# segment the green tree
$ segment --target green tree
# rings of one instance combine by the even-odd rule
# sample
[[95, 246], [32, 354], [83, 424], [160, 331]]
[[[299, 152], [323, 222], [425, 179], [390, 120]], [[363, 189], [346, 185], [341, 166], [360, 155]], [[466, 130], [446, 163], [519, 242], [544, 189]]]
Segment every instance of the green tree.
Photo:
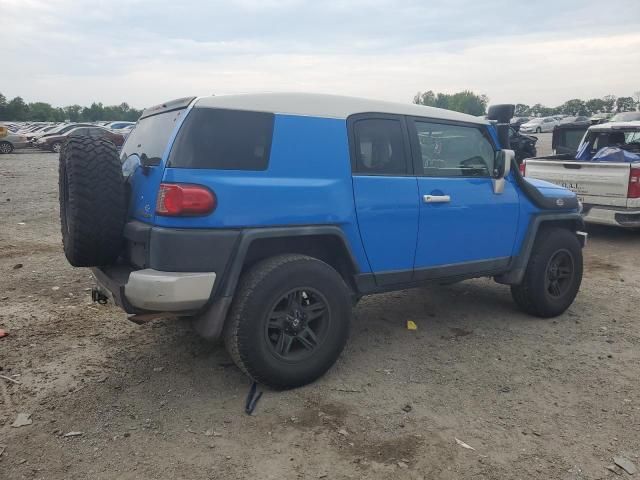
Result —
[[605, 108], [605, 103], [603, 99], [597, 98], [593, 98], [584, 103], [589, 115], [592, 114], [603, 112]]
[[631, 97], [618, 97], [616, 101], [616, 112], [626, 112], [635, 110], [635, 100]]
[[532, 116], [543, 116], [541, 117], [549, 116], [553, 114], [553, 109], [548, 107], [543, 106], [543, 105], [539, 103], [532, 106], [530, 111]]
[[436, 96], [432, 90], [423, 93], [419, 91], [414, 97], [413, 103], [421, 105], [430, 106], [435, 106], [435, 102]]
[[6, 111], [7, 103], [6, 98], [1, 92], [0, 95], [0, 120], [8, 120], [8, 118], [6, 118]]
[[24, 121], [28, 120], [29, 107], [28, 106], [21, 97], [16, 97], [8, 102], [5, 110], [6, 112], [7, 119], [11, 120], [20, 121]]
[[636, 109], [640, 110], [640, 90], [636, 91], [635, 91], [632, 96], [635, 102], [636, 108]]
[[515, 105], [515, 111], [514, 115], [517, 116], [528, 116], [530, 115], [531, 107], [528, 105], [519, 103]]
[[28, 119], [35, 121], [56, 121], [58, 116], [56, 111], [50, 104], [42, 102], [36, 102], [34, 103], [30, 103], [28, 107]]
[[81, 121], [81, 117], [82, 107], [79, 105], [70, 105], [63, 108], [65, 118], [63, 119], [73, 122], [77, 122]]
[[579, 99], [573, 99], [567, 101], [559, 107], [560, 113], [573, 116], [582, 115], [587, 115], [588, 113], [586, 106], [584, 101]]
[[604, 104], [603, 111], [603, 112], [610, 113], [614, 112], [615, 108], [616, 97], [613, 95], [607, 95], [602, 98]]
[[439, 93], [435, 94], [432, 90], [423, 93], [419, 91], [414, 97], [413, 102], [417, 104], [452, 110], [475, 115], [483, 115], [486, 111], [489, 98], [485, 95], [478, 95], [471, 91], [467, 90], [453, 94]]

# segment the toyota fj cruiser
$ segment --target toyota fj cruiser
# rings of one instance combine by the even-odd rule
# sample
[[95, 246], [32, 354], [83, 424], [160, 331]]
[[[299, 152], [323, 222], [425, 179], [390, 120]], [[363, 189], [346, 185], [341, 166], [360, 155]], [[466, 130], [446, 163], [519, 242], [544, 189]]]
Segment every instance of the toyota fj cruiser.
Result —
[[179, 99], [145, 110], [118, 156], [115, 146], [104, 139], [70, 138], [60, 153], [60, 205], [64, 251], [72, 266], [91, 267], [98, 283], [93, 298], [101, 302], [111, 298], [134, 319], [161, 311], [192, 318], [196, 331], [210, 340], [222, 337], [236, 364], [254, 380], [281, 389], [307, 384], [325, 373], [340, 355], [348, 336], [352, 304], [364, 295], [419, 286], [430, 282], [449, 283], [485, 275], [510, 286], [515, 303], [524, 311], [543, 318], [562, 314], [575, 299], [582, 279], [582, 250], [585, 240], [577, 198], [571, 191], [543, 181], [522, 178], [509, 147], [508, 123], [514, 106], [492, 106], [488, 116], [497, 123], [442, 109], [335, 96], [300, 94], [262, 94]]

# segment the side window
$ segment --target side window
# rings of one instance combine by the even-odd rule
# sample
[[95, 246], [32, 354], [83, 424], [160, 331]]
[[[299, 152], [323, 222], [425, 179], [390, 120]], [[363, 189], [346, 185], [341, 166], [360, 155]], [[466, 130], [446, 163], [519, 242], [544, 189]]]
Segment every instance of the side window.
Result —
[[69, 133], [69, 136], [82, 136], [89, 135], [89, 129], [87, 128], [77, 128]]
[[491, 143], [479, 128], [454, 125], [415, 121], [419, 153], [417, 169], [417, 174], [432, 177], [454, 177], [458, 176], [467, 177], [489, 177], [493, 169], [495, 152]]
[[401, 121], [393, 119], [363, 119], [355, 122], [354, 128], [356, 163], [356, 173], [367, 175], [403, 175], [407, 173], [407, 162]]
[[89, 128], [85, 130], [89, 131], [88, 132], [88, 135], [95, 138], [99, 138], [105, 136], [105, 130], [97, 128]]
[[168, 163], [171, 168], [195, 168], [230, 170], [245, 170], [260, 171], [268, 168], [275, 116], [271, 113], [205, 108], [194, 108], [185, 120], [173, 145]]

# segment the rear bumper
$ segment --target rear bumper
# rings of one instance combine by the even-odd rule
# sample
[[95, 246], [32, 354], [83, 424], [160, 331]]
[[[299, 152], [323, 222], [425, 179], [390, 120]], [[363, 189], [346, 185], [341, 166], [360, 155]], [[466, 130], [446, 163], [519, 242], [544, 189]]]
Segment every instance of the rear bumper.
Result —
[[616, 226], [628, 228], [640, 228], [640, 209], [631, 209], [593, 206], [589, 207], [585, 207], [584, 220], [589, 223]]
[[216, 272], [165, 272], [152, 269], [134, 270], [127, 266], [117, 265], [115, 266], [92, 269], [100, 292], [111, 299], [128, 313], [133, 314], [144, 312], [174, 312], [187, 313], [199, 310], [209, 301], [216, 279]]

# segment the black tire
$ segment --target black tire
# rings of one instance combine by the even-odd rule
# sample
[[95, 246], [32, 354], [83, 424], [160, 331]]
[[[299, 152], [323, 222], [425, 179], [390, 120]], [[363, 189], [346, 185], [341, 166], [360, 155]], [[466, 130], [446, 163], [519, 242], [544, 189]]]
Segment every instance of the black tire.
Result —
[[0, 154], [11, 154], [14, 149], [13, 145], [9, 142], [5, 141], [1, 141], [0, 144]]
[[548, 318], [560, 315], [571, 305], [578, 293], [582, 279], [583, 267], [582, 249], [575, 233], [563, 228], [546, 228], [539, 231], [532, 252], [522, 283], [511, 287], [512, 296], [516, 304], [525, 312], [538, 317]]
[[59, 159], [59, 197], [62, 237], [65, 254], [70, 264], [77, 267], [101, 266], [113, 263], [117, 258], [121, 249], [126, 210], [125, 187], [120, 164], [115, 145], [107, 140], [84, 137], [72, 137], [63, 145]]
[[[326, 263], [311, 257], [296, 254], [271, 257], [254, 265], [241, 278], [224, 329], [223, 336], [226, 348], [239, 368], [255, 381], [277, 389], [284, 389], [298, 387], [312, 382], [323, 375], [335, 362], [341, 353], [348, 338], [351, 318], [351, 299], [348, 288], [339, 274]], [[302, 313], [299, 327], [303, 330], [294, 337], [291, 329], [299, 314], [287, 315], [283, 312], [297, 311], [297, 304]], [[298, 291], [303, 291], [299, 301], [290, 310], [286, 300]], [[279, 327], [270, 328], [272, 323], [282, 322], [286, 325], [281, 331]], [[313, 329], [313, 337], [308, 338], [306, 333], [307, 327]], [[318, 306], [323, 300], [326, 305], [324, 314]], [[309, 339], [303, 341], [297, 337], [304, 337]], [[305, 343], [316, 344], [313, 348]], [[289, 343], [285, 338], [294, 338]], [[290, 345], [285, 353], [285, 344]]]
[[52, 152], [57, 153], [61, 152], [62, 146], [63, 144], [60, 142], [54, 142], [50, 147]]
[[536, 128], [536, 133], [542, 133], [542, 131], [540, 127]]

